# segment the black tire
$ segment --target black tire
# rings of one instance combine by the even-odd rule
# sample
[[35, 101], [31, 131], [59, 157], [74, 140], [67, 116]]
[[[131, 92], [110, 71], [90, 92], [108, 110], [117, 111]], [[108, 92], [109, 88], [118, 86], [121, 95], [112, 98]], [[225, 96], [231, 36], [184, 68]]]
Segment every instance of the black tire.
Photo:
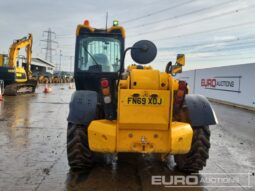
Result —
[[68, 124], [67, 137], [67, 156], [69, 165], [72, 170], [86, 170], [90, 169], [93, 165], [93, 152], [89, 149], [87, 131], [87, 127], [81, 125], [77, 125], [70, 123]]
[[178, 170], [189, 173], [197, 173], [200, 169], [201, 171], [205, 165], [206, 167], [206, 161], [209, 157], [210, 139], [210, 131], [208, 126], [204, 126], [202, 127], [193, 127], [193, 136], [191, 149], [189, 153], [180, 155], [175, 155], [174, 158], [177, 165]]

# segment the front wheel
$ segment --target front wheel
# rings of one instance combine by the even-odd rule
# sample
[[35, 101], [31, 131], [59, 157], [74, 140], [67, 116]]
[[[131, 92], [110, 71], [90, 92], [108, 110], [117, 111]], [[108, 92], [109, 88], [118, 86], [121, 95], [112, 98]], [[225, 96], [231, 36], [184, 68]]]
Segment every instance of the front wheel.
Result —
[[175, 155], [174, 158], [177, 165], [178, 170], [189, 173], [197, 173], [200, 169], [201, 171], [205, 165], [206, 167], [206, 161], [209, 157], [210, 139], [210, 131], [208, 126], [204, 126], [200, 127], [193, 127], [193, 136], [191, 148], [190, 152], [186, 154], [183, 154]]
[[68, 124], [67, 137], [67, 156], [69, 165], [72, 170], [90, 169], [92, 167], [93, 163], [93, 153], [89, 148], [87, 132], [87, 127], [81, 125], [77, 125], [70, 123]]

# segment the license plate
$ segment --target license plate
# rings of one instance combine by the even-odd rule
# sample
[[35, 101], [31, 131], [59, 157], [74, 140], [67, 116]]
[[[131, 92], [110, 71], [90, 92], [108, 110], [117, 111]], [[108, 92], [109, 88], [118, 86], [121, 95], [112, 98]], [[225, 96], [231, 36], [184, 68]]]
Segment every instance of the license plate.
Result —
[[156, 97], [158, 98], [148, 97], [127, 97], [126, 104], [129, 105], [144, 105], [159, 106], [164, 105], [164, 101], [163, 98], [160, 98]]

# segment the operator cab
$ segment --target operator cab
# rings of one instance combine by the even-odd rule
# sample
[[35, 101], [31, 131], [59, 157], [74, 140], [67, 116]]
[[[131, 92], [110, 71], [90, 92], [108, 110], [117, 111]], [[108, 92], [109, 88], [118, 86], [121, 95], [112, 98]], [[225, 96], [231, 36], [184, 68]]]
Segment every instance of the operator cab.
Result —
[[[105, 29], [98, 29], [92, 28], [87, 20], [86, 20], [83, 25], [78, 25], [76, 33], [75, 65], [74, 79], [75, 79], [76, 90], [86, 90], [97, 91], [99, 100], [98, 107], [104, 107], [99, 111], [105, 111], [99, 114], [100, 118], [116, 119], [117, 100], [115, 91], [117, 86], [116, 82], [119, 77], [119, 73], [121, 68], [121, 63], [123, 55], [124, 49], [124, 43], [125, 33], [124, 28], [118, 26], [118, 22], [114, 21], [114, 23], [112, 27]], [[107, 87], [107, 92], [105, 92], [108, 96], [102, 95], [102, 84], [104, 84], [103, 79], [106, 83]]]
[[76, 33], [77, 37], [76, 38], [75, 63], [75, 74], [74, 72], [76, 87], [77, 90], [84, 90], [101, 91], [100, 86], [100, 82], [102, 78], [106, 78], [110, 81], [111, 90], [114, 90], [116, 87], [116, 80], [118, 79], [118, 75], [124, 50], [124, 44], [125, 32], [123, 28], [118, 25], [115, 20], [113, 27], [106, 29], [98, 29], [92, 28], [87, 20], [86, 20], [83, 25], [78, 25]]

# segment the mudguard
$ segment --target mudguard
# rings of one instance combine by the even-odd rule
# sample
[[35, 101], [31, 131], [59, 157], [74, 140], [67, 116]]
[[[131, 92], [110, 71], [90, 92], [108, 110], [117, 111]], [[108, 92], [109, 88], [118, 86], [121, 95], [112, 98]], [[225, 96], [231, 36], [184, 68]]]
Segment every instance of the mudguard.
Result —
[[75, 91], [72, 96], [71, 101], [69, 105], [69, 114], [67, 120], [69, 122], [74, 124], [87, 125], [96, 117], [96, 112], [98, 99], [97, 92], [93, 91], [81, 90], [77, 91]]
[[187, 106], [189, 119], [191, 123], [192, 126], [200, 126], [213, 125], [218, 123], [217, 118], [213, 109], [206, 97], [205, 97], [201, 95], [189, 94], [185, 96], [184, 106], [185, 105]]

